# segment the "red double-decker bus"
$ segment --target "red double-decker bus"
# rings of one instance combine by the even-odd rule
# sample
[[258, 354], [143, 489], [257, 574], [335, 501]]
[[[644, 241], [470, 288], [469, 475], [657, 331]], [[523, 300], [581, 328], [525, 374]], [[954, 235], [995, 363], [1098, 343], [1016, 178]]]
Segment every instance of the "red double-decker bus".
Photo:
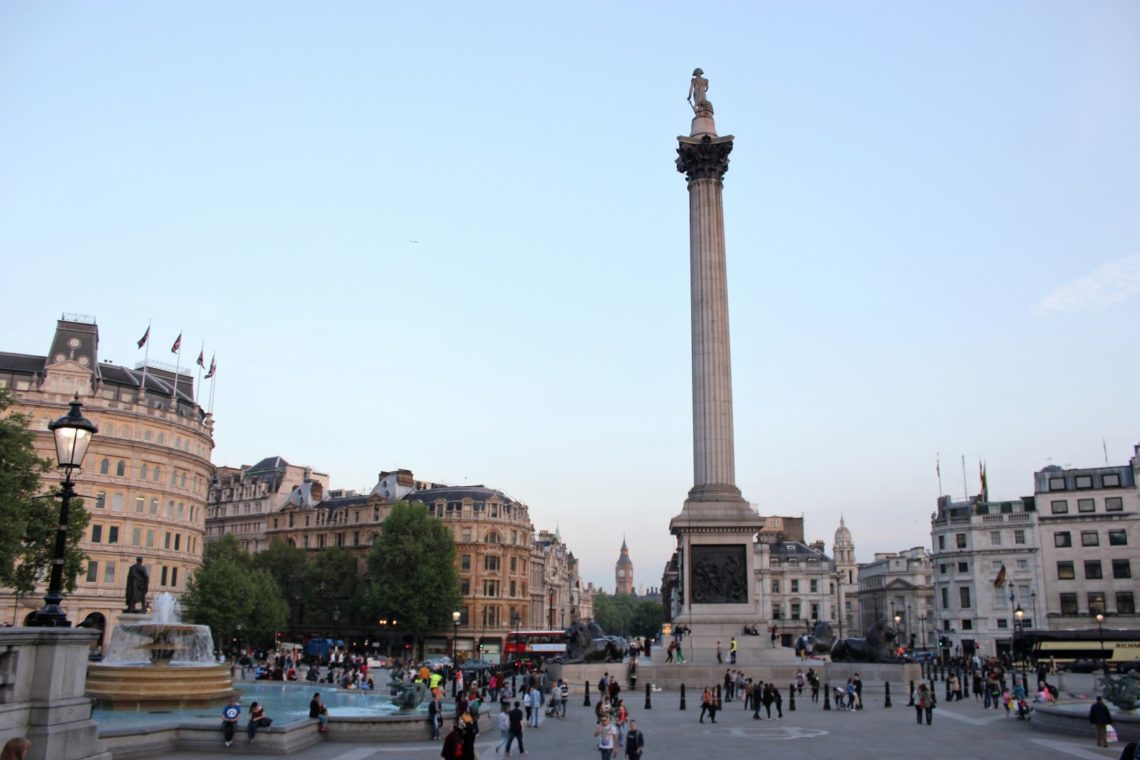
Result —
[[565, 654], [567, 645], [567, 637], [564, 630], [521, 630], [508, 633], [503, 653], [505, 662], [524, 660], [539, 661]]

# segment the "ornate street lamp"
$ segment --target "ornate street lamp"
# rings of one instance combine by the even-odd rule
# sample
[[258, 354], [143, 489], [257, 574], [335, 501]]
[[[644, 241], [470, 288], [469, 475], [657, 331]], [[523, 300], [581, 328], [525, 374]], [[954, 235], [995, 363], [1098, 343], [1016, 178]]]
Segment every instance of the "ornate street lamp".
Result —
[[[1013, 648], [1014, 662], [1017, 663], [1019, 651], [1017, 646], [1018, 640], [1018, 636], [1023, 633], [1023, 627], [1024, 611], [1018, 604], [1014, 611], [1015, 623]], [[1023, 665], [1022, 672], [1022, 678], [1023, 684], [1026, 683], [1026, 675]], [[1024, 652], [1021, 652], [1021, 659], [1024, 664]]]
[[61, 607], [62, 599], [64, 560], [68, 534], [70, 502], [75, 495], [72, 479], [72, 471], [81, 467], [92, 437], [99, 429], [82, 415], [82, 406], [76, 394], [70, 405], [69, 413], [47, 425], [54, 434], [58, 466], [65, 471], [60, 493], [62, 500], [52, 562], [48, 592], [45, 596], [45, 606], [34, 614], [28, 625], [44, 627], [69, 627], [70, 623]]

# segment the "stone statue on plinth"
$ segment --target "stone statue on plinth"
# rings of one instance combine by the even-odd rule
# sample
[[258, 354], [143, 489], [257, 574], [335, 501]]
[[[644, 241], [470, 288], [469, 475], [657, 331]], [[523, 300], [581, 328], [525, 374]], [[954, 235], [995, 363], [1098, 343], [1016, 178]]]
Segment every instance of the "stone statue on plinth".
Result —
[[713, 107], [711, 103], [707, 98], [708, 80], [704, 78], [702, 69], [696, 68], [693, 73], [688, 97], [687, 99], [696, 115], [701, 116], [713, 115]]
[[127, 578], [126, 593], [126, 613], [136, 613], [136, 606], [140, 608], [138, 612], [146, 613], [146, 597], [149, 586], [149, 575], [141, 557], [137, 557], [135, 564], [130, 567]]

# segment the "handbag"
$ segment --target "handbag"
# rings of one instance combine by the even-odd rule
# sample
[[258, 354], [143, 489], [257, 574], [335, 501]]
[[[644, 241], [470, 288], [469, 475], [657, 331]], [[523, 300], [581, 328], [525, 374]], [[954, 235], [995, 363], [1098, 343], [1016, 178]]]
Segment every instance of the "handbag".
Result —
[[1106, 741], [1109, 743], [1116, 743], [1120, 740], [1116, 729], [1111, 723], [1106, 726]]
[[272, 725], [273, 719], [269, 717], [262, 717], [259, 721], [259, 726], [264, 728], [268, 728]]

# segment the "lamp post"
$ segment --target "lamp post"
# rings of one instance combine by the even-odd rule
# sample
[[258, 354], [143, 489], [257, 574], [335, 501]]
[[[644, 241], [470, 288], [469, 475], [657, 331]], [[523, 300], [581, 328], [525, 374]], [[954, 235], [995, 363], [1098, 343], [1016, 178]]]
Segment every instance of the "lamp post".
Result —
[[1105, 661], [1103, 631], [1103, 627], [1102, 627], [1105, 615], [1101, 612], [1096, 613], [1096, 618], [1098, 625], [1098, 636], [1100, 648], [1100, 657], [1102, 670], [1107, 677], [1107, 669]]
[[[1015, 623], [1013, 648], [1014, 661], [1016, 665], [1018, 657], [1018, 648], [1017, 646], [1019, 634], [1023, 631], [1024, 610], [1018, 605], [1014, 611]], [[1026, 681], [1026, 677], [1024, 669], [1024, 657], [1022, 657], [1022, 677], [1023, 685]]]
[[453, 625], [452, 659], [453, 664], [457, 665], [457, 642], [458, 630], [461, 618], [461, 613], [458, 611], [453, 611], [452, 615]]
[[925, 633], [926, 615], [922, 613], [919, 617], [921, 636], [921, 650], [924, 651], [926, 650], [926, 631]]
[[901, 616], [897, 613], [894, 613], [893, 619], [895, 626], [894, 630], [896, 637], [896, 653], [898, 650], [897, 639], [898, 631], [901, 620]]
[[49, 587], [45, 597], [45, 605], [33, 615], [29, 625], [42, 627], [69, 627], [70, 623], [61, 607], [62, 597], [64, 561], [67, 542], [71, 498], [76, 495], [72, 480], [72, 472], [81, 466], [93, 435], [98, 432], [97, 426], [82, 416], [82, 406], [76, 394], [70, 405], [69, 413], [47, 425], [54, 435], [58, 466], [65, 471], [60, 493], [62, 499], [51, 567]]

